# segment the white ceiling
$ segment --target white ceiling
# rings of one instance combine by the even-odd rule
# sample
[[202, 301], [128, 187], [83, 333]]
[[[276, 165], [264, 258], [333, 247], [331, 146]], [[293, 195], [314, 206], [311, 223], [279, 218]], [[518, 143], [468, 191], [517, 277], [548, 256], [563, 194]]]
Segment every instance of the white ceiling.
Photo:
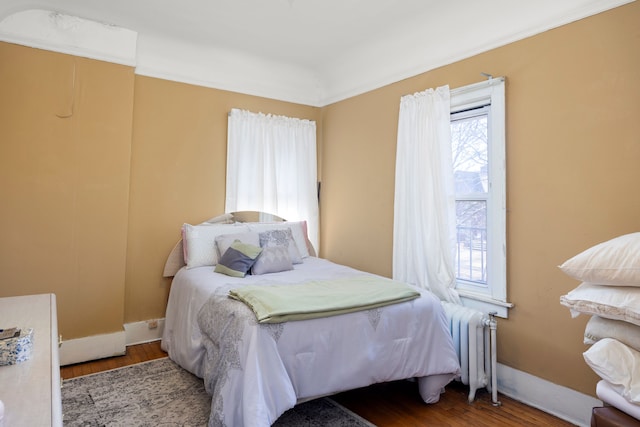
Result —
[[0, 20], [13, 13], [28, 9], [46, 9], [137, 31], [137, 73], [167, 78], [311, 105], [321, 106], [387, 84], [618, 6], [631, 0], [281, 0], [1, 0], [0, 5]]

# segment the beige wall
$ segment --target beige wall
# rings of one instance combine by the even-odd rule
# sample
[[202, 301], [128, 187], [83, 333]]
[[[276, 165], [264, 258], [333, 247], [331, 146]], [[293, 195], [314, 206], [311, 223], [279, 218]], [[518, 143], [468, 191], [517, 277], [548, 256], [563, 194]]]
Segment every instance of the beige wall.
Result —
[[584, 364], [582, 336], [587, 317], [571, 319], [568, 310], [559, 304], [559, 297], [580, 284], [560, 273], [556, 265], [594, 244], [621, 234], [640, 230], [640, 119], [640, 3], [634, 3], [438, 69], [324, 108], [323, 133], [322, 255], [332, 260], [390, 276], [391, 270], [395, 147], [400, 96], [447, 84], [454, 88], [482, 80], [480, 71], [507, 78], [507, 193], [508, 299], [515, 304], [507, 320], [499, 320], [499, 362], [593, 396], [597, 376]]
[[127, 228], [134, 73], [133, 68], [8, 44], [0, 43], [0, 272], [0, 296], [55, 292], [57, 296], [59, 328], [65, 339], [123, 330], [125, 267], [127, 252]]
[[[389, 276], [391, 271], [395, 150], [399, 99], [403, 95], [446, 84], [453, 88], [481, 80], [480, 72], [507, 76], [508, 296], [515, 305], [508, 320], [499, 321], [499, 360], [506, 365], [592, 395], [597, 377], [583, 365], [581, 336], [587, 318], [571, 319], [567, 310], [558, 304], [559, 296], [578, 285], [557, 270], [556, 265], [592, 244], [639, 228], [640, 136], [640, 48], [640, 6], [636, 2], [619, 8], [323, 108], [310, 107], [134, 75], [131, 68], [0, 43], [0, 198], [3, 207], [0, 211], [0, 266], [4, 275], [0, 285], [0, 296], [54, 291], [58, 295], [60, 330], [68, 339], [121, 330], [123, 323], [163, 317], [170, 283], [161, 277], [162, 266], [183, 222], [197, 223], [224, 210], [227, 112], [233, 107], [311, 119], [318, 123], [319, 172], [322, 180], [321, 211], [321, 255], [342, 263]], [[72, 62], [79, 67], [75, 98], [68, 94]], [[56, 118], [55, 114], [68, 112], [70, 99], [76, 99], [74, 120]]]

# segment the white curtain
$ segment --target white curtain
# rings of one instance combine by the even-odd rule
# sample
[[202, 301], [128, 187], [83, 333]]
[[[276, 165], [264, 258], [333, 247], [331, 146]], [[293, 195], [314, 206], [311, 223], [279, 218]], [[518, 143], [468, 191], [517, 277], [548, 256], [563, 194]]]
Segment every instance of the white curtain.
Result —
[[430, 290], [443, 301], [460, 303], [455, 287], [455, 200], [451, 144], [450, 117], [450, 94], [448, 85], [401, 98], [398, 129], [394, 214], [393, 263], [393, 279], [404, 281]]
[[228, 118], [227, 175], [225, 212], [253, 210], [271, 213], [292, 221], [307, 220], [309, 240], [318, 251], [318, 234], [319, 220], [317, 190], [316, 125], [313, 121], [256, 113], [232, 108]]

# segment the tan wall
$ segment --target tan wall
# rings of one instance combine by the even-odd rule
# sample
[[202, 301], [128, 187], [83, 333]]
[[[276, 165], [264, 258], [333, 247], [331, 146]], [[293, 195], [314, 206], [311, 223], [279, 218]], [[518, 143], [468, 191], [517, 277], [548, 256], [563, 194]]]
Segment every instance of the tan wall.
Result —
[[0, 296], [55, 292], [57, 296], [59, 328], [65, 339], [123, 330], [125, 275], [134, 72], [133, 68], [8, 44], [0, 43], [0, 272]]
[[454, 88], [481, 80], [480, 71], [507, 77], [507, 193], [508, 299], [515, 304], [507, 320], [499, 320], [499, 362], [593, 396], [597, 377], [582, 360], [582, 336], [587, 316], [571, 319], [568, 310], [559, 304], [559, 297], [579, 284], [558, 271], [557, 265], [591, 245], [622, 234], [640, 230], [640, 199], [638, 195], [640, 148], [640, 4], [636, 2], [438, 69], [324, 108], [323, 133], [322, 255], [336, 261], [386, 275], [391, 275], [395, 151], [399, 100], [404, 95], [447, 84]]

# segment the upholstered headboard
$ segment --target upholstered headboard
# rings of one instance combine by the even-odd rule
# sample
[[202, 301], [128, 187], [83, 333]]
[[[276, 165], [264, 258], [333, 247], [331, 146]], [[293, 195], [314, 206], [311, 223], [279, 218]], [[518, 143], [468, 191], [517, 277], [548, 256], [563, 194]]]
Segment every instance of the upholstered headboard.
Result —
[[[239, 212], [228, 213], [211, 218], [199, 224], [200, 225], [228, 224], [241, 223], [270, 223], [287, 222], [282, 218], [272, 214], [254, 211], [243, 211]], [[175, 245], [171, 251], [165, 263], [163, 273], [163, 277], [172, 277], [185, 265], [183, 240], [181, 238]], [[309, 240], [305, 228], [304, 237], [306, 244], [306, 248], [310, 256], [316, 256], [315, 250]]]

